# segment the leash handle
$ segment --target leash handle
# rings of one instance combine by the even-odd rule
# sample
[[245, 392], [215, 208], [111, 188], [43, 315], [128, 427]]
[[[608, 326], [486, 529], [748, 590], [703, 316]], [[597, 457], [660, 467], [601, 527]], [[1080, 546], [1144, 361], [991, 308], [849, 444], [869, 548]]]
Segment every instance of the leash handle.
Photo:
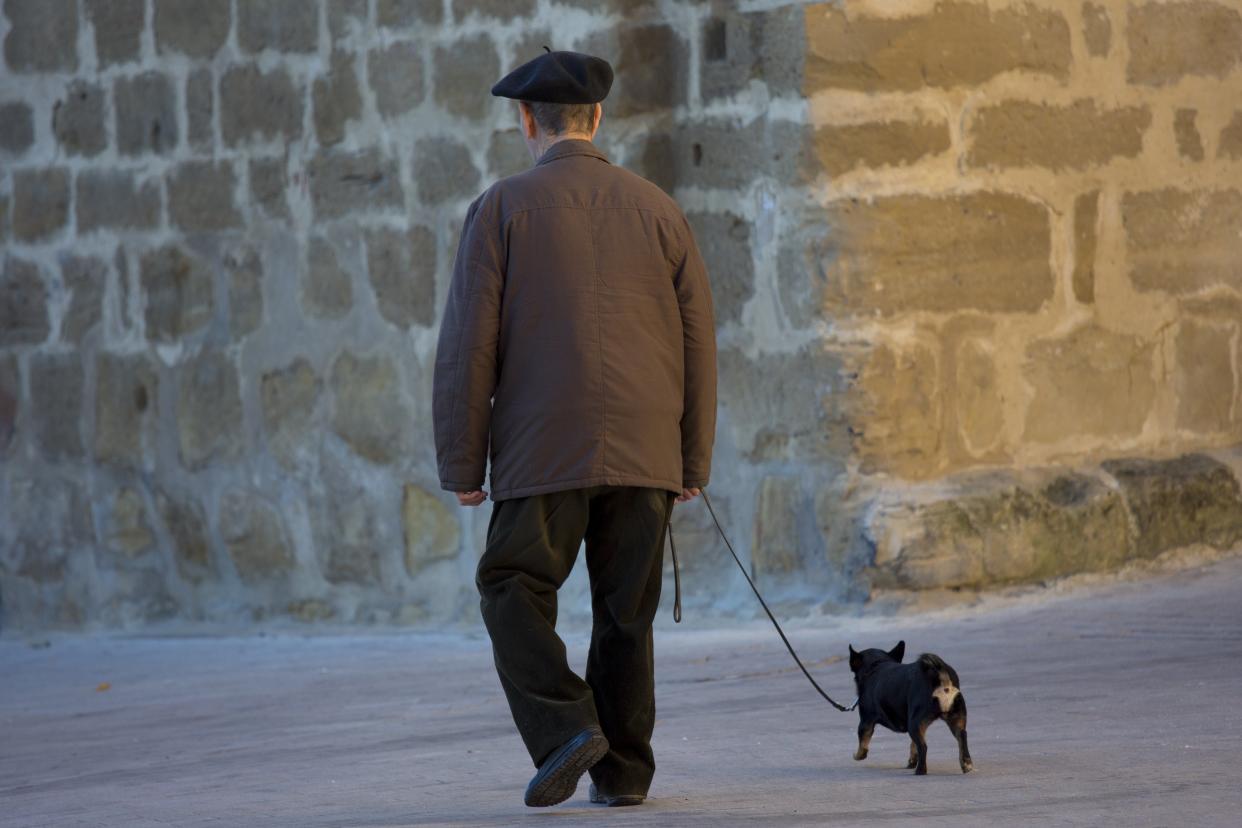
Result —
[[674, 574], [675, 597], [674, 608], [674, 619], [675, 623], [680, 623], [682, 619], [681, 586], [679, 571], [679, 564], [670, 520], [666, 525], [669, 543], [672, 557]]
[[[799, 658], [780, 625], [760, 593], [726, 535], [704, 489], [701, 493], [705, 504], [721, 537], [765, 612], [775, 627], [786, 648], [802, 672], [822, 698], [839, 711], [848, 713], [857, 707], [858, 700], [848, 707], [841, 705], [830, 697], [820, 686], [812, 676]], [[679, 603], [675, 610], [679, 618], [680, 610]]]

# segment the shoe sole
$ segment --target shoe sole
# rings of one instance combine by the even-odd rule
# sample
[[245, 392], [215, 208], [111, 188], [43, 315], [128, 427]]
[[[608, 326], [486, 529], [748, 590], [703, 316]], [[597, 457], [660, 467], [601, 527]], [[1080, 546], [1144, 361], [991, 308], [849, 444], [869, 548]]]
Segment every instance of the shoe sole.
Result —
[[558, 804], [570, 798], [574, 793], [582, 775], [604, 758], [609, 749], [609, 744], [602, 734], [597, 733], [572, 752], [554, 769], [527, 791], [524, 804], [531, 807], [546, 807]]

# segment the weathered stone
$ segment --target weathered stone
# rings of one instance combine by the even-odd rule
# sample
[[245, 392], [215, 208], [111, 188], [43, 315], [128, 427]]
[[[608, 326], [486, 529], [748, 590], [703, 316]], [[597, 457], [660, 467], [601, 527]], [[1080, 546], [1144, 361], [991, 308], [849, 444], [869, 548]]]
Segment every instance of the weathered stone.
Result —
[[439, 23], [443, 18], [443, 3], [439, 0], [376, 0], [376, 18], [378, 25], [396, 28], [411, 27], [419, 23]]
[[69, 155], [94, 156], [103, 151], [108, 144], [104, 121], [104, 90], [100, 86], [82, 81], [75, 81], [70, 84], [63, 98], [54, 104], [52, 119], [53, 132], [57, 140]]
[[1230, 549], [1242, 540], [1242, 499], [1237, 481], [1224, 463], [1200, 454], [1190, 454], [1166, 461], [1131, 459], [1105, 462], [1103, 466], [1119, 482], [1138, 530], [1137, 546], [1140, 557], [1152, 558], [1166, 551], [1194, 544], [1204, 544], [1220, 549]]
[[140, 493], [128, 488], [122, 488], [115, 494], [109, 514], [105, 541], [110, 548], [128, 558], [138, 557], [152, 548], [155, 543], [155, 538], [148, 519], [145, 504]]
[[1233, 424], [1231, 413], [1235, 397], [1235, 385], [1233, 364], [1234, 328], [1204, 324], [1186, 319], [1180, 324], [1176, 341], [1177, 369], [1174, 375], [1177, 404], [1177, 423], [1179, 428], [1203, 433], [1224, 432], [1229, 430]]
[[312, 511], [311, 519], [318, 559], [325, 579], [334, 584], [374, 585], [380, 582], [380, 550], [386, 548], [390, 543], [384, 530], [375, 497], [355, 481], [337, 481], [329, 485], [329, 489]]
[[1242, 268], [1237, 267], [1241, 248], [1237, 229], [1242, 226], [1242, 192], [1235, 190], [1212, 190], [1193, 191], [1169, 189], [1123, 194], [1120, 213], [1127, 237], [1126, 248], [1131, 280], [1142, 291], [1162, 290], [1175, 294], [1189, 294], [1212, 285], [1242, 286]]
[[1027, 411], [1024, 440], [1040, 443], [1054, 443], [1079, 435], [1102, 437], [1129, 437], [1139, 435], [1153, 406], [1156, 390], [1153, 374], [1153, 344], [1129, 335], [1114, 333], [1095, 327], [1083, 327], [1062, 338], [1037, 340], [1027, 347], [1024, 374], [1035, 395]]
[[1094, 303], [1095, 263], [1097, 244], [1097, 230], [1099, 207], [1099, 190], [1079, 195], [1075, 200], [1074, 213], [1074, 268], [1072, 280], [1074, 295], [1077, 301], [1086, 304]]
[[701, 95], [706, 99], [727, 97], [744, 89], [752, 81], [762, 81], [772, 95], [801, 94], [804, 67], [805, 41], [804, 11], [796, 5], [791, 7], [744, 13], [729, 12], [705, 19], [702, 35], [700, 74]]
[[286, 196], [288, 181], [285, 159], [280, 158], [260, 158], [249, 161], [249, 180], [252, 203], [260, 207], [270, 218], [286, 219], [290, 216]]
[[413, 154], [413, 171], [418, 194], [424, 205], [435, 206], [452, 199], [471, 198], [477, 195], [480, 177], [467, 147], [453, 138], [426, 138], [416, 142]]
[[463, 38], [437, 48], [435, 54], [435, 100], [451, 114], [479, 120], [491, 110], [494, 98], [486, 92], [499, 76], [500, 60], [490, 35], [480, 34]]
[[40, 344], [46, 340], [50, 330], [47, 290], [37, 265], [11, 256], [6, 256], [4, 261], [3, 278], [0, 282], [0, 347]]
[[10, 487], [12, 499], [9, 514], [15, 518], [15, 543], [6, 551], [8, 559], [16, 562], [16, 575], [40, 584], [62, 584], [74, 558], [89, 557], [96, 541], [89, 499], [81, 482], [73, 477], [53, 477], [49, 475], [24, 474], [12, 480]]
[[11, 101], [0, 104], [0, 150], [14, 154], [19, 154], [27, 150], [34, 143], [34, 130], [32, 109], [27, 103], [19, 101]]
[[371, 51], [368, 56], [368, 77], [375, 96], [378, 111], [383, 117], [396, 117], [410, 111], [425, 99], [425, 74], [422, 55], [417, 44], [409, 41], [397, 41], [381, 49]]
[[351, 25], [361, 28], [365, 25], [368, 13], [368, 0], [328, 0], [327, 15], [330, 35], [335, 41], [347, 37]]
[[200, 68], [190, 73], [187, 78], [185, 95], [187, 118], [188, 142], [196, 149], [209, 149], [214, 143], [213, 115], [214, 111], [214, 80], [210, 68]]
[[1012, 101], [982, 108], [971, 121], [970, 134], [971, 145], [966, 161], [973, 166], [1040, 166], [1055, 169], [1081, 169], [1119, 157], [1134, 158], [1141, 152], [1143, 136], [1151, 122], [1151, 111], [1145, 106], [1099, 109], [1093, 100], [1083, 99], [1064, 107], [1020, 101]]
[[914, 342], [901, 350], [884, 344], [873, 349], [859, 373], [857, 393], [852, 400], [852, 427], [862, 473], [890, 472], [920, 479], [936, 473], [941, 459], [944, 425], [944, 394], [938, 381], [939, 365], [937, 352], [923, 342]]
[[243, 52], [256, 53], [269, 49], [279, 52], [314, 52], [318, 45], [318, 15], [315, 7], [308, 8], [304, 0], [248, 0], [238, 4], [237, 32], [238, 42]]
[[304, 358], [299, 357], [286, 367], [265, 372], [260, 381], [260, 400], [268, 448], [280, 463], [288, 469], [295, 468], [301, 450], [306, 448], [315, 423], [315, 409], [323, 386], [310, 363]]
[[224, 463], [239, 460], [243, 451], [242, 426], [242, 408], [237, 370], [232, 360], [224, 352], [204, 351], [180, 365], [176, 415], [181, 462], [188, 470], [196, 471], [214, 462]]
[[315, 129], [320, 144], [325, 147], [337, 144], [344, 140], [346, 124], [351, 120], [359, 118], [362, 112], [362, 103], [352, 54], [338, 51], [332, 55], [329, 74], [314, 81], [313, 92]]
[[292, 618], [303, 623], [311, 623], [329, 620], [335, 617], [336, 613], [335, 608], [324, 600], [309, 598], [293, 601], [287, 604], [285, 612]]
[[145, 26], [145, 0], [86, 0], [86, 9], [93, 25], [97, 59], [100, 67], [104, 68], [110, 65], [138, 60], [140, 56], [141, 35]]
[[819, 172], [812, 139], [813, 130], [808, 126], [791, 122], [758, 118], [748, 123], [737, 123], [730, 120], [712, 120], [686, 124], [667, 130], [657, 130], [646, 136], [641, 150], [637, 154], [637, 171], [669, 193], [680, 186], [728, 189], [744, 188], [758, 178], [772, 178], [778, 184], [804, 184]]
[[308, 166], [311, 194], [316, 217], [320, 219], [334, 218], [379, 210], [398, 210], [404, 208], [404, 197], [396, 160], [381, 154], [377, 148], [357, 152], [327, 152], [317, 155]]
[[1174, 130], [1179, 154], [1184, 158], [1200, 162], [1204, 157], [1204, 151], [1201, 138], [1196, 126], [1197, 111], [1193, 109], [1178, 108], [1175, 115]]
[[807, 508], [797, 479], [770, 476], [764, 478], [759, 487], [754, 520], [754, 540], [751, 547], [751, 562], [752, 576], [758, 578], [765, 576], [791, 576], [804, 571], [807, 562], [803, 554], [804, 545], [799, 537], [800, 516]]
[[4, 56], [9, 67], [13, 72], [24, 73], [64, 71], [72, 72], [77, 70], [79, 63], [77, 52], [78, 12], [76, 0], [4, 0], [4, 15], [8, 18], [9, 30], [4, 41]]
[[1219, 135], [1217, 151], [1217, 158], [1223, 158], [1238, 159], [1242, 158], [1242, 110], [1235, 112], [1232, 118]]
[[964, 309], [994, 312], [1034, 312], [1053, 296], [1054, 278], [1050, 264], [1051, 230], [1047, 208], [1036, 202], [1005, 193], [980, 192], [956, 196], [903, 195], [873, 198], [870, 203], [843, 199], [805, 213], [784, 236], [777, 281], [784, 310], [798, 327], [812, 324], [827, 311], [886, 316], [915, 311], [947, 312]]
[[149, 71], [135, 76], [118, 78], [114, 83], [115, 133], [119, 152], [125, 155], [138, 155], [148, 152], [160, 154], [172, 151], [178, 143], [178, 127], [174, 89], [168, 77], [161, 73]]
[[412, 577], [417, 577], [420, 571], [434, 561], [455, 559], [460, 549], [460, 528], [455, 515], [441, 498], [421, 487], [413, 484], [405, 484], [403, 491], [402, 514], [406, 571]]
[[645, 114], [674, 108], [686, 104], [689, 70], [687, 45], [672, 27], [662, 24], [651, 24], [603, 30], [587, 38], [581, 52], [609, 55], [615, 72], [615, 81], [607, 103], [609, 115], [618, 118]]
[[404, 455], [409, 443], [407, 430], [410, 414], [401, 392], [396, 366], [388, 355], [358, 356], [345, 351], [333, 362], [330, 372], [330, 383], [335, 399], [333, 429], [357, 454], [375, 463], [388, 465]]
[[31, 396], [31, 424], [36, 446], [47, 460], [77, 459], [83, 456], [83, 442], [81, 436], [84, 376], [80, 354], [75, 352], [38, 354], [32, 355], [29, 365], [29, 384]]
[[489, 176], [491, 179], [502, 178], [522, 172], [530, 168], [532, 164], [529, 150], [521, 132], [515, 129], [493, 132], [489, 147], [487, 159]]
[[11, 354], [0, 354], [0, 458], [7, 456], [10, 448], [14, 443], [22, 393], [20, 371], [16, 356]]
[[1082, 4], [1081, 11], [1084, 27], [1083, 32], [1088, 54], [1094, 57], [1106, 57], [1110, 49], [1112, 29], [1107, 10], [1103, 7], [1094, 3], [1088, 2]]
[[154, 26], [156, 47], [160, 53], [180, 52], [193, 57], [210, 58], [224, 45], [231, 27], [230, 0], [154, 0]]
[[301, 137], [303, 114], [303, 95], [293, 79], [284, 69], [277, 68], [265, 73], [254, 64], [232, 67], [223, 77], [220, 84], [220, 118], [223, 140], [231, 147], [255, 138], [269, 140], [278, 139], [288, 143]]
[[123, 468], [140, 469], [148, 467], [147, 452], [154, 450], [157, 417], [158, 379], [155, 367], [144, 354], [120, 355], [106, 353], [98, 354], [96, 364], [95, 430], [93, 453], [96, 461]]
[[421, 226], [415, 226], [406, 231], [380, 227], [366, 232], [368, 277], [376, 296], [378, 311], [388, 321], [402, 329], [415, 325], [431, 326], [436, 316], [435, 297], [436, 241], [433, 231]]
[[806, 6], [806, 94], [830, 88], [876, 91], [916, 90], [925, 87], [948, 88], [977, 85], [1008, 71], [1020, 71], [1066, 78], [1071, 62], [1070, 33], [1068, 24], [1058, 12], [1026, 4], [992, 10], [984, 3], [939, 2], [929, 14], [899, 17], [874, 17], [845, 12], [837, 3]]
[[197, 583], [211, 576], [215, 568], [212, 560], [204, 510], [196, 500], [191, 497], [170, 496], [160, 493], [156, 500], [157, 508], [172, 541], [174, 559], [180, 576], [191, 583]]
[[721, 214], [690, 212], [687, 216], [707, 269], [710, 281], [717, 325], [740, 321], [743, 307], [754, 294], [754, 266], [751, 245], [752, 227], [748, 221], [730, 213]]
[[232, 490], [224, 495], [220, 503], [219, 524], [220, 535], [240, 578], [248, 584], [284, 575], [294, 569], [296, 562], [278, 510], [258, 493], [250, 490]]
[[17, 170], [12, 173], [13, 189], [13, 207], [12, 226], [14, 237], [24, 241], [39, 241], [50, 237], [65, 227], [68, 219], [70, 196], [69, 171], [62, 167], [46, 167], [38, 169]]
[[999, 386], [997, 369], [990, 349], [984, 341], [971, 338], [959, 343], [956, 354], [956, 395], [958, 428], [966, 451], [978, 455], [992, 449], [1001, 436], [1005, 421], [1004, 400]]
[[1239, 11], [1208, 0], [1191, 0], [1191, 2], [1148, 3], [1129, 6], [1126, 30], [1128, 38], [1129, 56], [1127, 79], [1132, 83], [1157, 86], [1176, 82], [1188, 74], [1222, 78], [1236, 67], [1242, 55], [1242, 15]]
[[62, 341], [79, 345], [85, 336], [100, 321], [109, 265], [103, 260], [93, 257], [63, 256], [61, 260], [62, 283], [72, 299], [61, 321], [60, 337]]
[[161, 192], [158, 182], [152, 179], [139, 182], [133, 172], [105, 167], [86, 169], [78, 173], [76, 187], [76, 217], [78, 234], [83, 235], [100, 228], [117, 229], [152, 229], [159, 225], [161, 212]]
[[8, 240], [10, 235], [9, 225], [10, 203], [9, 195], [6, 193], [0, 193], [0, 242], [4, 242]]
[[222, 230], [241, 226], [241, 216], [235, 205], [236, 180], [231, 162], [192, 161], [179, 164], [168, 177], [169, 213], [173, 224], [185, 231], [192, 232]]
[[536, 0], [452, 0], [452, 8], [454, 17], [457, 21], [461, 21], [473, 14], [507, 20], [534, 15], [536, 7]]
[[824, 171], [833, 176], [848, 172], [860, 166], [876, 168], [909, 164], [926, 156], [944, 153], [951, 147], [947, 122], [911, 121], [884, 121], [871, 123], [818, 127], [814, 133], [815, 155]]
[[264, 273], [262, 260], [258, 252], [251, 248], [243, 248], [229, 254], [224, 262], [229, 275], [229, 324], [230, 336], [235, 341], [257, 330], [262, 323], [264, 310], [262, 287]]
[[171, 342], [195, 332], [208, 324], [212, 317], [214, 306], [211, 274], [204, 262], [174, 245], [167, 245], [145, 254], [141, 260], [141, 283], [145, 299], [145, 321], [148, 340]]
[[341, 266], [334, 247], [323, 237], [315, 237], [310, 240], [308, 251], [308, 263], [301, 290], [302, 307], [314, 318], [339, 319], [349, 314], [353, 304], [351, 276]]

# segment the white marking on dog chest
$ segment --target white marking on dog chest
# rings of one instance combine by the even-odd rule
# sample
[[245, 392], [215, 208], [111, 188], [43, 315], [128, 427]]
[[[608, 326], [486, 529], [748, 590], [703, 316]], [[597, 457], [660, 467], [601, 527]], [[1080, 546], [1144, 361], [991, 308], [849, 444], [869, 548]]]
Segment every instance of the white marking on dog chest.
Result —
[[932, 691], [933, 698], [938, 702], [942, 714], [948, 713], [960, 691], [955, 687], [952, 684], [947, 673], [940, 672], [940, 685]]

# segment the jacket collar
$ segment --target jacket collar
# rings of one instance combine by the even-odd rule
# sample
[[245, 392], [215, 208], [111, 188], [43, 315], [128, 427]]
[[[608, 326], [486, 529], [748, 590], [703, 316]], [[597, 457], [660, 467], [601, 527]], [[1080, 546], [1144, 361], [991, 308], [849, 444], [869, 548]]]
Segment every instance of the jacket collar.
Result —
[[590, 141], [582, 139], [568, 139], [557, 142], [547, 149], [535, 164], [537, 166], [569, 156], [580, 155], [598, 158], [606, 163], [611, 163], [605, 154]]

